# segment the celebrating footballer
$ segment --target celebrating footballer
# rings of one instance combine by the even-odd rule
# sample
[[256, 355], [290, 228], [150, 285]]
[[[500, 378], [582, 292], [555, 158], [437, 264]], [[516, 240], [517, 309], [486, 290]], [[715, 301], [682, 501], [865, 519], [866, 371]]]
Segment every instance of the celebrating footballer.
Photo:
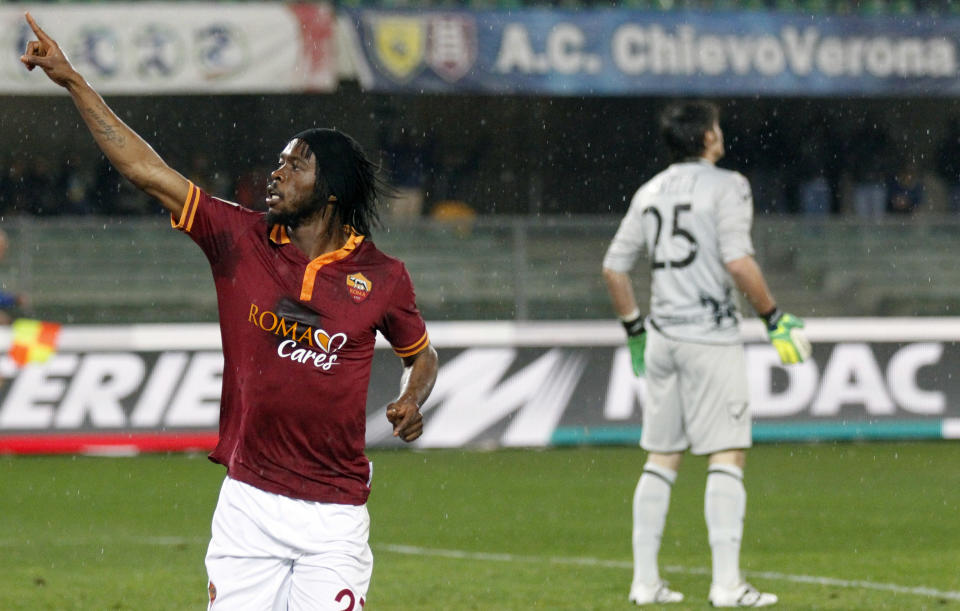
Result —
[[224, 361], [218, 444], [209, 458], [227, 468], [214, 516], [206, 560], [210, 609], [361, 610], [372, 575], [367, 502], [372, 476], [371, 464], [364, 454], [367, 392], [377, 332], [387, 339], [402, 362], [399, 396], [386, 407], [396, 437], [410, 443], [423, 433], [421, 409], [435, 382], [439, 362], [415, 302], [413, 285], [403, 263], [380, 252], [369, 238], [385, 186], [356, 141], [333, 129], [308, 129], [292, 137], [280, 153], [278, 167], [270, 174], [265, 213], [249, 210], [208, 194], [168, 166], [147, 143], [122, 122], [76, 70], [54, 40], [27, 13], [27, 20], [38, 40], [29, 42], [21, 61], [30, 71], [37, 67], [69, 93], [98, 146], [121, 174], [171, 212], [171, 224], [198, 244], [209, 261], [216, 285]]

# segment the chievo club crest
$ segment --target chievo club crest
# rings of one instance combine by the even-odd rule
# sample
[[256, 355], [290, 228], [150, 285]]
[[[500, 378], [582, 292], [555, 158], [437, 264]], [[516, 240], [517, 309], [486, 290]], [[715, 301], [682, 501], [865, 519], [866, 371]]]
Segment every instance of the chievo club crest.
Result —
[[393, 16], [377, 18], [373, 25], [374, 47], [378, 58], [383, 67], [394, 77], [402, 80], [410, 77], [423, 61], [426, 38], [426, 32], [421, 19], [414, 17]]
[[359, 303], [366, 299], [372, 290], [372, 282], [361, 273], [347, 275], [346, 282], [350, 295], [355, 302]]
[[447, 82], [454, 82], [465, 76], [475, 64], [477, 56], [477, 42], [476, 25], [473, 19], [455, 15], [412, 16], [387, 14], [374, 16], [366, 21], [373, 43], [373, 49], [379, 65], [388, 76], [396, 81], [405, 82], [413, 78], [426, 66]]

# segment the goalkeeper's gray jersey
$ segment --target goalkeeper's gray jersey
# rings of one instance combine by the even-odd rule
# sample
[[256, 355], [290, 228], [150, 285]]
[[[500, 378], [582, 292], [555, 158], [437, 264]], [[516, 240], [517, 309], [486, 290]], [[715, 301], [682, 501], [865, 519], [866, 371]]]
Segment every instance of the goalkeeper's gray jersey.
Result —
[[725, 263], [754, 253], [750, 234], [753, 210], [752, 196], [748, 181], [739, 173], [717, 168], [708, 160], [674, 163], [642, 186], [633, 197], [630, 207], [605, 255], [603, 266], [612, 270], [629, 273], [642, 249], [647, 251], [652, 270], [651, 300], [648, 321], [668, 337], [688, 341], [723, 344], [740, 342], [739, 321], [733, 283], [725, 267]]

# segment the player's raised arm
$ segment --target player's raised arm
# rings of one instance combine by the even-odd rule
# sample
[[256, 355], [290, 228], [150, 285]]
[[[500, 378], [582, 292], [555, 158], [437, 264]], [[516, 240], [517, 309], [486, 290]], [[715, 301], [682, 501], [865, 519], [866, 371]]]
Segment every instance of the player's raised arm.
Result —
[[45, 33], [28, 12], [25, 16], [37, 39], [29, 42], [20, 60], [30, 71], [39, 66], [54, 83], [63, 87], [68, 91], [97, 144], [120, 174], [158, 201], [175, 216], [179, 217], [190, 185], [181, 174], [170, 168], [156, 152], [109, 108], [101, 97], [74, 68], [55, 40]]

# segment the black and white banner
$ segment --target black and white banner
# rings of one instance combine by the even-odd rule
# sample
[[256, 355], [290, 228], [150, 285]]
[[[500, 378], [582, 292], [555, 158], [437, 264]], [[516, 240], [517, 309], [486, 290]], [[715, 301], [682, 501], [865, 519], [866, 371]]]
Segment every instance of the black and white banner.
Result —
[[[7, 355], [0, 358], [0, 452], [93, 452], [122, 453], [146, 450], [206, 450], [215, 444], [223, 361], [217, 325], [64, 326], [58, 351], [48, 362], [18, 369]], [[441, 369], [433, 394], [425, 405], [425, 429], [419, 447], [536, 447], [590, 443], [637, 443], [642, 425], [641, 402], [643, 379], [632, 376], [621, 327], [613, 321], [529, 323], [467, 322], [429, 324], [431, 338], [440, 355]], [[755, 441], [960, 437], [960, 348], [960, 318], [889, 319], [808, 319], [807, 333], [814, 344], [813, 358], [799, 366], [783, 367], [755, 320], [744, 324]], [[401, 369], [399, 360], [385, 344], [377, 346], [368, 402], [367, 440], [372, 447], [396, 445], [383, 409], [398, 391]], [[9, 346], [9, 333], [0, 333], [0, 350]]]

